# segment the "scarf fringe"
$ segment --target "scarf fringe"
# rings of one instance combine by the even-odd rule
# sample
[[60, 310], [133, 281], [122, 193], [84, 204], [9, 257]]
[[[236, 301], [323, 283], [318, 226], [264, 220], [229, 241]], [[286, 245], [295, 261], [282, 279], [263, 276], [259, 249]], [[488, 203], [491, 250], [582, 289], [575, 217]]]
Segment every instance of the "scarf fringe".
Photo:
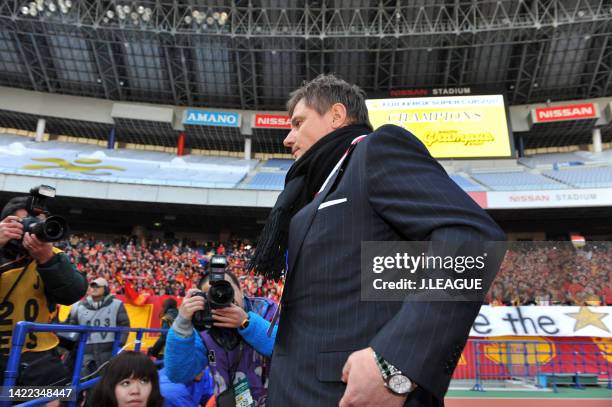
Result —
[[280, 279], [283, 275], [285, 271], [285, 265], [283, 260], [284, 256], [283, 249], [288, 244], [284, 240], [281, 226], [283, 223], [282, 219], [289, 215], [281, 208], [271, 214], [261, 233], [256, 246], [256, 251], [255, 255], [248, 264], [247, 269], [250, 271], [254, 269], [268, 279]]

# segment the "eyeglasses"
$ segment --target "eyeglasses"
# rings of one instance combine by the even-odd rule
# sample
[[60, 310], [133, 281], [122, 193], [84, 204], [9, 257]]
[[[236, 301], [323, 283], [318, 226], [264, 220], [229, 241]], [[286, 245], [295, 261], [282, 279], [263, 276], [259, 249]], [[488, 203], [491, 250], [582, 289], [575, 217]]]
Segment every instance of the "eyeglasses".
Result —
[[100, 286], [96, 283], [91, 283], [90, 286], [92, 288], [99, 288]]

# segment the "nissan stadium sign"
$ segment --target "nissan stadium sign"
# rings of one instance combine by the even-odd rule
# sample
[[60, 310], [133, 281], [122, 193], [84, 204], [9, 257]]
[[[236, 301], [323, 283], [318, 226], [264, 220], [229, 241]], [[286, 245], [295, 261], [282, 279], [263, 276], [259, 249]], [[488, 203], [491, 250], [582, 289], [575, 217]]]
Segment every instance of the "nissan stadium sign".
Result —
[[405, 89], [395, 89], [389, 91], [389, 97], [415, 97], [438, 96], [447, 96], [468, 95], [475, 94], [474, 90], [470, 87], [454, 87], [450, 88], [427, 88]]
[[185, 110], [185, 118], [183, 123], [189, 125], [212, 126], [235, 127], [240, 127], [241, 123], [241, 114], [231, 112], [209, 111], [198, 110], [192, 109]]
[[255, 114], [254, 119], [253, 128], [281, 129], [291, 129], [291, 121], [289, 117], [285, 115], [271, 114]]
[[534, 124], [556, 122], [579, 120], [592, 119], [596, 119], [600, 118], [598, 105], [595, 103], [580, 103], [582, 104], [561, 105], [546, 107], [540, 107], [531, 110], [531, 119]]

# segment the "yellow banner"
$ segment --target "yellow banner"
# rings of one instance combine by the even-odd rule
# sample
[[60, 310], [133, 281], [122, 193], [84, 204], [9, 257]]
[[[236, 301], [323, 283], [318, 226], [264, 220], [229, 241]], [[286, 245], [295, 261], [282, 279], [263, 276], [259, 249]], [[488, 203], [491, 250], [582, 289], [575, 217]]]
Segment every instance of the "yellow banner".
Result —
[[510, 157], [511, 152], [506, 113], [502, 95], [473, 95], [463, 96], [384, 99], [371, 99], [366, 101], [369, 112], [369, 119], [375, 129], [385, 124], [395, 124], [408, 130], [424, 143], [433, 157], [444, 158]]
[[[130, 326], [133, 328], [150, 328], [153, 316], [153, 304], [147, 304], [140, 306], [135, 306], [131, 304], [124, 304], [127, 313], [130, 320]], [[145, 333], [143, 336], [143, 342], [140, 349], [147, 349], [155, 343], [159, 335], [156, 333]], [[69, 314], [70, 310], [70, 306], [65, 306], [61, 305], [59, 312], [59, 321], [65, 321]], [[136, 338], [136, 333], [130, 333], [126, 343], [128, 349], [133, 350]]]

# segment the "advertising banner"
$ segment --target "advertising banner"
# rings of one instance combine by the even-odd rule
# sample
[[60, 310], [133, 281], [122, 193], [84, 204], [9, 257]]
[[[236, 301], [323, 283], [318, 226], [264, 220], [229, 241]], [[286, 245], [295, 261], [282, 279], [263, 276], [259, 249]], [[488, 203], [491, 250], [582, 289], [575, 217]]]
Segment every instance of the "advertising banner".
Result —
[[189, 109], [185, 111], [185, 118], [183, 122], [185, 124], [193, 125], [210, 126], [237, 127], [241, 127], [241, 114], [230, 112], [208, 111]]
[[254, 117], [253, 127], [256, 128], [281, 129], [291, 129], [291, 121], [289, 117], [285, 115], [269, 114], [256, 114]]
[[512, 152], [503, 95], [470, 95], [468, 96], [451, 96], [386, 99], [371, 99], [366, 101], [372, 125], [377, 128], [385, 124], [395, 124], [408, 130], [424, 143], [433, 157], [443, 158], [510, 157]]
[[574, 120], [591, 119], [599, 118], [599, 111], [597, 103], [584, 103], [582, 104], [576, 104], [544, 107], [536, 108], [531, 111], [533, 123], [542, 123], [566, 121]]
[[612, 205], [612, 189], [608, 188], [594, 188], [588, 189], [555, 190], [512, 191], [491, 191], [487, 192], [487, 208], [492, 209], [523, 209], [527, 208], [570, 207], [607, 206]]

